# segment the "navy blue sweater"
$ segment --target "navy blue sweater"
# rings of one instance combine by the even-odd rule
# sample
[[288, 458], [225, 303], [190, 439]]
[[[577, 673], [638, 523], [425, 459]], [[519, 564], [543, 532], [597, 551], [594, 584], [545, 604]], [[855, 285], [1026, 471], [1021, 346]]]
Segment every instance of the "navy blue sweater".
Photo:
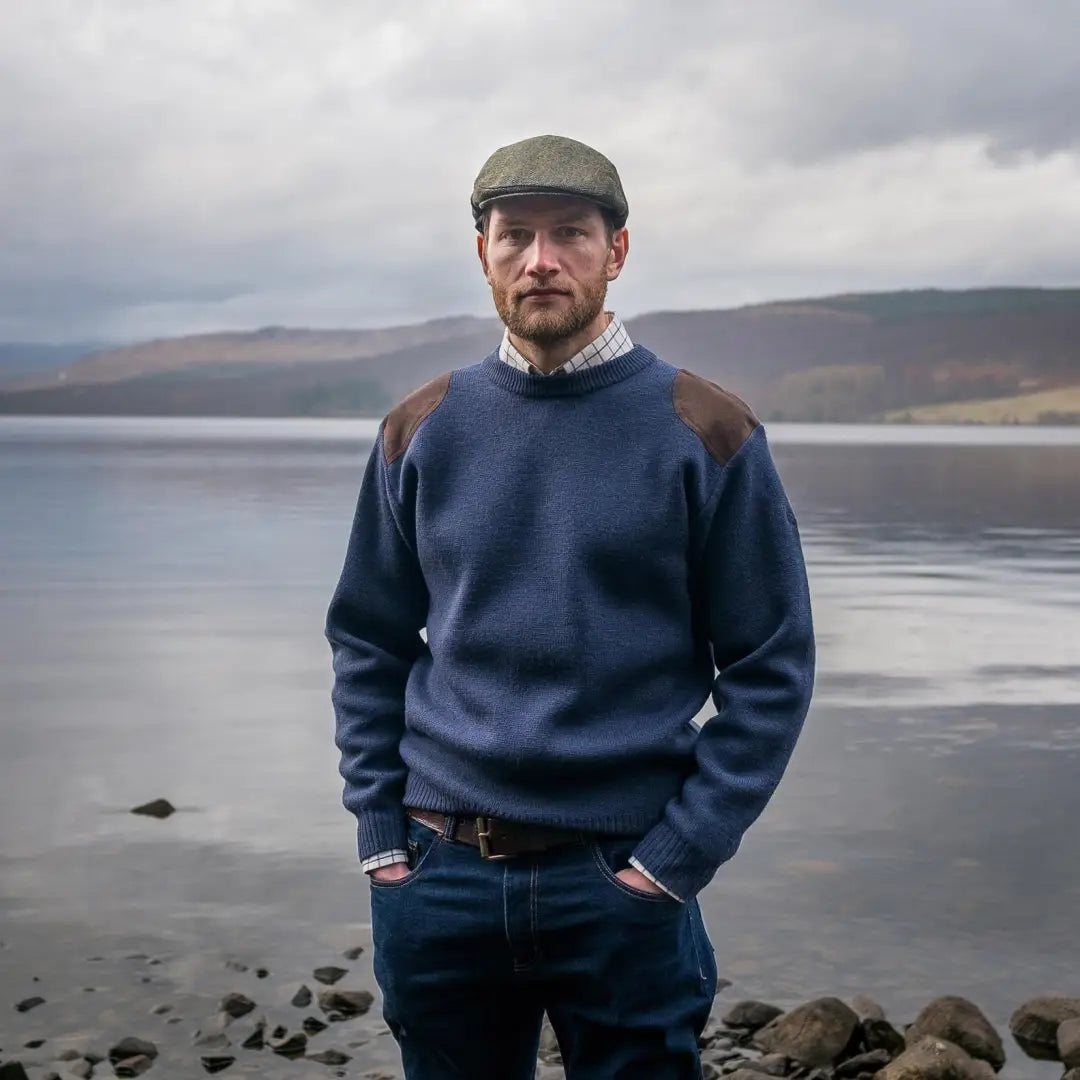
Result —
[[[760, 426], [745, 404], [705, 379], [673, 368], [641, 346], [599, 366], [556, 377], [524, 373], [491, 356], [434, 380], [407, 397], [384, 419], [362, 480], [344, 566], [326, 618], [336, 680], [332, 691], [346, 807], [357, 816], [360, 857], [406, 846], [405, 806], [638, 836], [635, 859], [674, 893], [686, 898], [700, 890], [736, 849], [778, 784], [802, 726], [813, 686], [814, 645], [808, 589], [797, 526]], [[711, 693], [717, 713], [703, 725], [692, 722]]]

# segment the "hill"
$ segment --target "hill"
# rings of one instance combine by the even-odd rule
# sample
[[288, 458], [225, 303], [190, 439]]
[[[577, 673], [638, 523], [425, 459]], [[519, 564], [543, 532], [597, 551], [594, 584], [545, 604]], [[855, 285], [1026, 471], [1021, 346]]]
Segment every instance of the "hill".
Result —
[[[924, 419], [925, 407], [1051, 395], [1049, 407], [1022, 410], [1019, 422], [1080, 422], [1080, 409], [1071, 390], [1080, 386], [1080, 289], [999, 289], [959, 291], [927, 290], [800, 299], [730, 309], [649, 313], [626, 321], [632, 337], [672, 363], [695, 370], [749, 400], [759, 414], [769, 419], [838, 421]], [[96, 353], [58, 371], [0, 388], [0, 412], [197, 415], [378, 415], [410, 389], [441, 372], [479, 360], [496, 345], [502, 326], [494, 319], [461, 317], [381, 330], [322, 331], [269, 328], [260, 331], [170, 339]]]
[[884, 418], [890, 422], [909, 423], [960, 424], [1080, 424], [1080, 384], [1073, 386], [1030, 394], [984, 400], [964, 401], [922, 406], [890, 413]]
[[45, 344], [31, 343], [0, 343], [0, 383], [6, 383], [18, 378], [67, 365], [94, 350], [103, 348], [100, 343]]

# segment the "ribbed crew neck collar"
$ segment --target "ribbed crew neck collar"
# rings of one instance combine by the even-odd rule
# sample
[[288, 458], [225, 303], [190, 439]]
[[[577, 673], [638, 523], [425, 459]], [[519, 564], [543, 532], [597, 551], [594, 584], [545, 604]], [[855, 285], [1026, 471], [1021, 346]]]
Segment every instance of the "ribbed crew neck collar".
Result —
[[487, 356], [481, 364], [482, 371], [496, 384], [509, 391], [523, 396], [540, 397], [574, 396], [588, 393], [619, 382], [640, 371], [657, 359], [652, 353], [641, 346], [636, 346], [630, 351], [596, 366], [583, 369], [567, 374], [541, 375], [524, 372], [501, 360], [497, 350]]

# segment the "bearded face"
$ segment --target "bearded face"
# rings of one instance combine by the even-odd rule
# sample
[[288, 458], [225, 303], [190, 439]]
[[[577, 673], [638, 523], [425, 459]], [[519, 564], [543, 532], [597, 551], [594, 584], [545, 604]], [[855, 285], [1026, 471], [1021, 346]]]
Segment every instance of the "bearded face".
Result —
[[500, 319], [517, 339], [548, 350], [583, 336], [581, 347], [601, 330], [608, 282], [617, 277], [626, 251], [626, 231], [609, 229], [597, 205], [582, 199], [548, 195], [527, 195], [498, 200], [493, 206], [478, 250]]

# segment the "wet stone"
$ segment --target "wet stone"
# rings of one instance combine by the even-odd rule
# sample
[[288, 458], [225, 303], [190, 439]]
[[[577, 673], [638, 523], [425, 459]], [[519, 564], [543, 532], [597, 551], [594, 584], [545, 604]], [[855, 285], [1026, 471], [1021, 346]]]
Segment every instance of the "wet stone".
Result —
[[782, 1014], [783, 1010], [773, 1005], [755, 1000], [744, 1000], [734, 1004], [723, 1017], [722, 1023], [729, 1028], [739, 1028], [754, 1031], [761, 1028]]
[[373, 995], [367, 991], [347, 991], [331, 989], [318, 992], [318, 1001], [320, 1009], [327, 1014], [329, 1019], [347, 1019], [367, 1013], [374, 1001]]
[[119, 1061], [139, 1056], [145, 1056], [153, 1060], [158, 1054], [157, 1047], [152, 1042], [129, 1036], [121, 1040], [108, 1050], [108, 1059], [114, 1064]]
[[230, 1018], [235, 1019], [246, 1015], [256, 1009], [256, 1003], [244, 994], [240, 993], [230, 993], [224, 996], [219, 1005], [219, 1010]]
[[281, 1036], [272, 1036], [267, 1042], [268, 1047], [276, 1054], [286, 1057], [298, 1057], [303, 1055], [307, 1047], [307, 1036], [300, 1032], [289, 1034], [287, 1033]]
[[886, 1050], [876, 1049], [856, 1056], [847, 1060], [837, 1067], [835, 1071], [837, 1077], [843, 1080], [856, 1077], [863, 1073], [875, 1073], [888, 1064], [891, 1060], [890, 1055]]
[[163, 819], [168, 817], [175, 812], [175, 807], [167, 800], [163, 798], [159, 798], [132, 808], [131, 813]]
[[333, 1048], [328, 1049], [312, 1054], [307, 1055], [308, 1059], [323, 1064], [333, 1066], [342, 1065], [351, 1060], [351, 1056], [343, 1052]]
[[147, 1055], [137, 1055], [120, 1060], [113, 1063], [114, 1072], [117, 1077], [136, 1077], [143, 1074], [152, 1067], [153, 1059]]
[[344, 977], [348, 972], [347, 970], [333, 965], [330, 965], [317, 968], [313, 972], [313, 976], [315, 980], [325, 985], [334, 985]]

